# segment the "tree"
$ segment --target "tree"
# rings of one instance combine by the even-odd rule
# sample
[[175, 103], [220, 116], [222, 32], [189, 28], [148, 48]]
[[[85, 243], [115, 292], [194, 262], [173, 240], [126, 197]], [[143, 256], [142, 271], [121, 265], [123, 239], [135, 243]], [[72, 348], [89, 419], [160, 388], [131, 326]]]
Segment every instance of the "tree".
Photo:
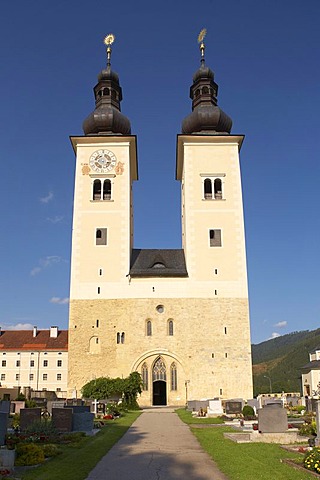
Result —
[[82, 396], [86, 398], [93, 398], [99, 400], [106, 400], [116, 396], [123, 399], [123, 403], [129, 408], [137, 408], [137, 395], [142, 392], [142, 382], [141, 375], [137, 372], [132, 372], [128, 377], [123, 379], [118, 377], [118, 378], [113, 379], [106, 377], [100, 377], [89, 382], [82, 387]]

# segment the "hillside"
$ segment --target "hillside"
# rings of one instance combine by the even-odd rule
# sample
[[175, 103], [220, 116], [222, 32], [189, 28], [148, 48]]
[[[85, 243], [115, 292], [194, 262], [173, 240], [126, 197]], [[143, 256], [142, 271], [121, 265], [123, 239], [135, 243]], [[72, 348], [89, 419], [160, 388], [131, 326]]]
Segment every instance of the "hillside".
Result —
[[296, 332], [278, 337], [252, 346], [253, 375], [254, 389], [254, 395], [261, 393], [269, 393], [270, 385], [269, 379], [264, 376], [270, 377], [272, 384], [272, 392], [285, 392], [301, 391], [301, 367], [309, 361], [309, 352], [315, 348], [320, 346], [320, 329], [312, 331], [306, 331]]

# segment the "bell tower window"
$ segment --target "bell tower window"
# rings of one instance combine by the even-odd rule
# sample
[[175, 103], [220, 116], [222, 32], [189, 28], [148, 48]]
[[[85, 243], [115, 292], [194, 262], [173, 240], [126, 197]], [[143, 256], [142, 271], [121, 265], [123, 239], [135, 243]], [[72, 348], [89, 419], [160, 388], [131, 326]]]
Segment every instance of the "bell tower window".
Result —
[[103, 200], [111, 200], [111, 181], [109, 179], [105, 179], [103, 185]]
[[222, 199], [222, 183], [220, 178], [216, 178], [214, 181], [214, 198], [217, 199]]
[[101, 200], [101, 180], [97, 179], [95, 179], [93, 183], [93, 200]]
[[224, 199], [223, 190], [223, 178], [226, 175], [221, 173], [219, 174], [199, 174], [202, 178], [203, 200], [220, 200]]
[[211, 179], [207, 178], [204, 181], [204, 198], [207, 199], [212, 199], [212, 184]]
[[93, 192], [92, 197], [93, 201], [110, 200], [111, 200], [111, 193], [112, 189], [111, 180], [109, 179], [95, 179], [93, 183]]

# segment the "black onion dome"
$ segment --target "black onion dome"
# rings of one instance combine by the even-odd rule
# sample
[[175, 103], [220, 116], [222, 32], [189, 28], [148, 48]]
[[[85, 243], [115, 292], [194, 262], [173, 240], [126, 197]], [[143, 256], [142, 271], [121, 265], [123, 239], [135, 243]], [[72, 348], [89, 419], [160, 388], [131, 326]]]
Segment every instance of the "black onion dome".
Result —
[[182, 134], [202, 133], [204, 134], [225, 133], [230, 133], [232, 126], [232, 119], [218, 107], [217, 102], [218, 86], [214, 80], [214, 74], [212, 70], [205, 65], [204, 58], [202, 58], [200, 67], [195, 73], [193, 77], [193, 84], [190, 88], [190, 97], [192, 100], [192, 113], [185, 118], [182, 123]]
[[94, 91], [96, 108], [83, 122], [83, 128], [85, 135], [119, 134], [128, 135], [131, 133], [131, 127], [129, 119], [121, 113], [120, 103], [122, 99], [122, 90], [119, 81], [119, 77], [117, 73], [111, 70], [111, 66], [109, 64], [107, 68], [102, 70], [98, 76], [98, 84], [94, 87]]

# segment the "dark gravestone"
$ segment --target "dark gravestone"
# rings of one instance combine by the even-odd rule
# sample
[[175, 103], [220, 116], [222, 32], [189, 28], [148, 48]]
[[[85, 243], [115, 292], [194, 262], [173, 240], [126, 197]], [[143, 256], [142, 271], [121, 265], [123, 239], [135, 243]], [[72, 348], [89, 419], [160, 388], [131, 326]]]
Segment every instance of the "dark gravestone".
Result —
[[21, 409], [20, 412], [20, 429], [23, 431], [36, 422], [40, 422], [41, 418], [41, 409], [39, 408], [30, 408], [26, 409]]
[[72, 409], [64, 408], [53, 408], [52, 411], [52, 424], [53, 426], [58, 432], [63, 433], [71, 432], [72, 430], [72, 416], [73, 414]]
[[8, 414], [10, 413], [10, 401], [3, 400], [1, 401], [0, 402], [0, 412], [4, 412]]
[[64, 408], [65, 404], [66, 403], [62, 400], [60, 401], [48, 401], [47, 404], [47, 408], [48, 412], [52, 415], [52, 409], [55, 408]]
[[0, 412], [0, 446], [3, 446], [5, 443], [5, 437], [7, 432], [8, 418], [8, 413], [4, 412]]
[[79, 432], [86, 432], [91, 433], [93, 429], [94, 421], [94, 413], [91, 413], [87, 411], [86, 412], [80, 413], [73, 413], [72, 430], [72, 431]]
[[268, 405], [261, 409], [258, 409], [258, 428], [259, 432], [264, 433], [285, 433], [288, 429], [287, 410], [276, 404], [272, 405]]
[[227, 414], [238, 414], [242, 413], [242, 402], [240, 401], [227, 401], [225, 404], [226, 415]]
[[73, 413], [79, 413], [90, 412], [90, 406], [84, 406], [86, 405], [78, 406], [72, 406], [66, 405], [65, 408], [68, 409], [72, 409]]
[[67, 399], [66, 401], [66, 405], [69, 406], [79, 406], [83, 405], [83, 400], [81, 399]]

